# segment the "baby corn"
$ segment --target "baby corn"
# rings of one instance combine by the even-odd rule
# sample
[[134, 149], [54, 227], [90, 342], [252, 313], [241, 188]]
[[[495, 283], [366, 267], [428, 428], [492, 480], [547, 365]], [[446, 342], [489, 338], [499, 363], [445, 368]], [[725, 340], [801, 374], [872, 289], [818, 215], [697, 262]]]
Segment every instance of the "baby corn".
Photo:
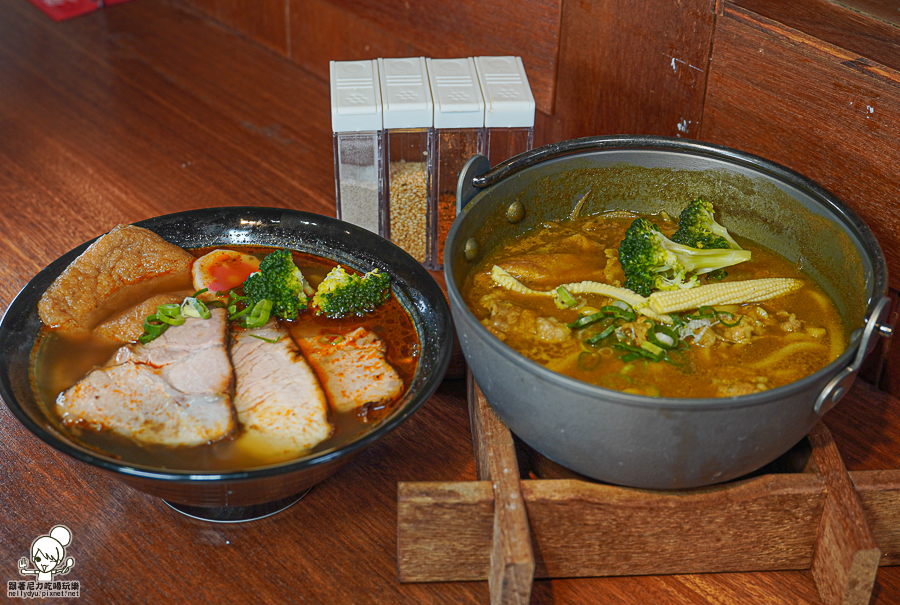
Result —
[[673, 321], [669, 316], [660, 314], [651, 309], [648, 303], [648, 299], [628, 289], [592, 281], [584, 281], [576, 283], [564, 284], [564, 288], [573, 294], [597, 294], [620, 300], [628, 304], [636, 311], [656, 321], [671, 325]]
[[[572, 294], [597, 294], [625, 302], [638, 312], [654, 320], [671, 325], [673, 322], [671, 318], [657, 313], [649, 307], [647, 299], [628, 289], [609, 285], [600, 282], [585, 281], [561, 285]], [[509, 290], [523, 294], [548, 296], [553, 297], [557, 296], [557, 288], [547, 291], [540, 291], [531, 289], [523, 284], [499, 266], [493, 265], [491, 272], [491, 276], [494, 283]]]
[[668, 291], [656, 291], [649, 296], [649, 307], [658, 314], [665, 314], [708, 306], [749, 303], [763, 301], [795, 291], [801, 287], [802, 282], [789, 278], [763, 278], [765, 279], [748, 280], [710, 284], [688, 289]]

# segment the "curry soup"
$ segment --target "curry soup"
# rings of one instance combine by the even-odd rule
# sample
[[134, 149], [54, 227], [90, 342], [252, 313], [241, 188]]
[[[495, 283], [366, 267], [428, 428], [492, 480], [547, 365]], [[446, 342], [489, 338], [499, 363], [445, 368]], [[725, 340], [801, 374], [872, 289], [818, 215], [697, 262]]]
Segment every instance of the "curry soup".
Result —
[[[613, 212], [544, 224], [491, 250], [468, 274], [462, 288], [464, 301], [488, 330], [522, 355], [559, 373], [603, 387], [643, 395], [683, 398], [723, 397], [753, 393], [788, 384], [823, 368], [845, 350], [847, 339], [843, 322], [829, 297], [797, 267], [775, 252], [738, 237], [741, 246], [752, 252], [752, 260], [728, 268], [724, 281], [777, 277], [795, 278], [804, 282], [800, 290], [764, 302], [681, 312], [674, 326], [680, 336], [678, 344], [660, 362], [630, 356], [626, 346], [641, 345], [652, 322], [640, 314], [632, 321], [611, 318], [580, 329], [570, 324], [614, 302], [597, 294], [579, 295], [576, 308], [559, 308], [551, 297], [517, 293], [498, 286], [491, 279], [491, 269], [495, 264], [532, 289], [547, 291], [569, 282], [594, 281], [620, 286], [626, 281], [616, 253], [626, 230], [638, 214]], [[668, 237], [676, 230], [676, 223], [664, 214], [648, 216]]]

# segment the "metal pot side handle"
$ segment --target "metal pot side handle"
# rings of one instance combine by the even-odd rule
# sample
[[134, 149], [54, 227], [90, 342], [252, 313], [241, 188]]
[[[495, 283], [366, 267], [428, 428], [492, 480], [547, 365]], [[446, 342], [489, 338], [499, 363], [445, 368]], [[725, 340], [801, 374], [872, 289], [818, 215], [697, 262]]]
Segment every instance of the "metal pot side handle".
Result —
[[882, 297], [876, 305], [872, 313], [866, 322], [855, 358], [851, 364], [839, 372], [825, 387], [819, 395], [815, 403], [813, 412], [822, 416], [836, 405], [851, 387], [866, 356], [874, 346], [875, 342], [871, 337], [874, 333], [887, 338], [891, 337], [893, 329], [888, 322], [890, 307], [890, 298]]

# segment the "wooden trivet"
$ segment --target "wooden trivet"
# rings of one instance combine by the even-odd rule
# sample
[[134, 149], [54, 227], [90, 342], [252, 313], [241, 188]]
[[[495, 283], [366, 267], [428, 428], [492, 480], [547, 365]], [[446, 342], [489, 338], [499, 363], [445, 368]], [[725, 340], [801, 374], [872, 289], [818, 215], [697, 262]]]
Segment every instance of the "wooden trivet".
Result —
[[[529, 603], [533, 578], [589, 577], [792, 570], [811, 570], [823, 604], [863, 605], [869, 602], [879, 564], [898, 564], [895, 550], [900, 549], [900, 471], [848, 473], [828, 429], [820, 422], [808, 436], [811, 452], [803, 472], [770, 473], [711, 487], [671, 491], [630, 489], [577, 479], [522, 479], [512, 434], [490, 407], [480, 389], [469, 374], [468, 395], [478, 482], [399, 482], [398, 487], [398, 569], [400, 582], [465, 581], [488, 579], [492, 605]], [[892, 555], [884, 559], [863, 510], [878, 517], [879, 538], [888, 544]]]

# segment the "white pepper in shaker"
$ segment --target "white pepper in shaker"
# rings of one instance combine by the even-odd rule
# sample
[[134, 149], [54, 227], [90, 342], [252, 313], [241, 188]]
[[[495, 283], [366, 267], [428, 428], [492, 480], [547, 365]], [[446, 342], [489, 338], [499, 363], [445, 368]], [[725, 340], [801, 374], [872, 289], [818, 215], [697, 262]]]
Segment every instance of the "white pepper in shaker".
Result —
[[381, 219], [379, 214], [383, 195], [382, 143], [383, 139], [382, 105], [378, 75], [378, 63], [374, 60], [330, 62], [330, 80], [336, 190], [336, 212], [337, 218], [380, 234]]

